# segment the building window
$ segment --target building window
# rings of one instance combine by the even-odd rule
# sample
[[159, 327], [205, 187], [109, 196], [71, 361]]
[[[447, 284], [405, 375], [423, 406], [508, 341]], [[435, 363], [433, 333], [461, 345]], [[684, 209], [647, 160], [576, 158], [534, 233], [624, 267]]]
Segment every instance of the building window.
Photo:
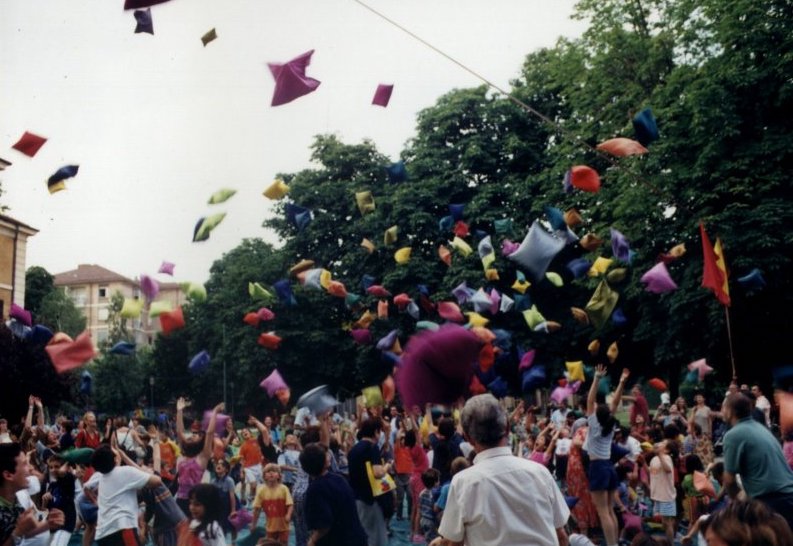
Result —
[[101, 298], [106, 298], [107, 296], [107, 287], [100, 287], [98, 290], [98, 297]]
[[104, 329], [97, 331], [97, 343], [100, 344], [105, 342], [108, 340], [109, 334], [108, 330]]
[[74, 288], [69, 291], [69, 295], [75, 305], [79, 307], [84, 307], [87, 302], [87, 293], [85, 288]]
[[97, 313], [97, 317], [99, 321], [107, 321], [109, 317], [109, 310], [106, 308], [100, 308]]

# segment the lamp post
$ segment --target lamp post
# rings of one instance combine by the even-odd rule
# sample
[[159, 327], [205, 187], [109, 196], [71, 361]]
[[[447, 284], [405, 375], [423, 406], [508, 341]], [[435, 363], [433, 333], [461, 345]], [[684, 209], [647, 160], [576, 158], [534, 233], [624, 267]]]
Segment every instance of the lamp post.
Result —
[[155, 410], [154, 411], [155, 406], [154, 401], [154, 388], [155, 380], [153, 376], [149, 376], [150, 396], [150, 404], [152, 412], [153, 417], [154, 416]]
[[231, 389], [231, 401], [230, 399], [231, 404], [229, 409], [229, 413], [233, 420], [234, 414], [234, 386], [235, 386], [233, 381], [229, 381], [229, 385]]

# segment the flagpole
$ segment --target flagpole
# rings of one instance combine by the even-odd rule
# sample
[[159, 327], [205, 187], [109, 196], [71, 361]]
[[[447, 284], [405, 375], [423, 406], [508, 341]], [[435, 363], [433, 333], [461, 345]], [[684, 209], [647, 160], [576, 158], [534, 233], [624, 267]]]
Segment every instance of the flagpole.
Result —
[[737, 379], [736, 367], [735, 363], [731, 330], [730, 316], [729, 311], [729, 307], [725, 305], [724, 307], [726, 320], [730, 357], [732, 369], [732, 373], [733, 379]]

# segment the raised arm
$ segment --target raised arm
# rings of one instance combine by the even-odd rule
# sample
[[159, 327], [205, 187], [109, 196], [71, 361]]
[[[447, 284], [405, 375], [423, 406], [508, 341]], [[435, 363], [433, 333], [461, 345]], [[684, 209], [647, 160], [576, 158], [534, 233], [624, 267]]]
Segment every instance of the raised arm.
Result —
[[623, 369], [618, 386], [614, 394], [611, 404], [611, 410], [612, 414], [616, 413], [621, 401], [624, 390], [625, 384], [631, 372], [627, 369]]
[[29, 395], [29, 405], [24, 424], [25, 428], [32, 428], [33, 410], [34, 412], [35, 397], [33, 395]]
[[550, 460], [554, 452], [558, 438], [560, 434], [562, 429], [558, 428], [554, 433], [550, 441], [549, 442], [547, 450], [545, 452], [545, 456], [546, 460]]
[[251, 415], [249, 418], [248, 423], [256, 427], [260, 434], [260, 436], [264, 445], [270, 445], [272, 442], [271, 434], [267, 426], [265, 425], [255, 417]]
[[198, 455], [196, 459], [203, 468], [207, 466], [212, 454], [212, 450], [215, 434], [215, 426], [218, 413], [224, 410], [225, 406], [222, 402], [214, 407], [211, 414], [206, 433], [205, 431], [204, 446], [202, 452]]
[[329, 449], [331, 433], [330, 429], [332, 409], [327, 411], [319, 417], [320, 426], [319, 431], [320, 436], [319, 443]]
[[37, 412], [37, 425], [40, 430], [44, 430], [44, 423], [45, 425], [44, 416], [44, 410], [43, 405], [39, 397], [35, 397], [35, 404]]
[[155, 435], [152, 439], [151, 443], [152, 447], [152, 463], [153, 469], [156, 474], [161, 474], [161, 459], [160, 442], [159, 437]]
[[184, 445], [186, 439], [184, 433], [183, 410], [190, 405], [189, 404], [184, 397], [180, 397], [177, 401], [176, 406], [177, 413], [176, 414], [176, 428], [177, 438], [180, 444], [180, 445]]
[[596, 406], [596, 398], [600, 379], [606, 374], [606, 367], [602, 365], [598, 365], [595, 372], [591, 387], [590, 388], [587, 399], [587, 416], [591, 415], [595, 412]]

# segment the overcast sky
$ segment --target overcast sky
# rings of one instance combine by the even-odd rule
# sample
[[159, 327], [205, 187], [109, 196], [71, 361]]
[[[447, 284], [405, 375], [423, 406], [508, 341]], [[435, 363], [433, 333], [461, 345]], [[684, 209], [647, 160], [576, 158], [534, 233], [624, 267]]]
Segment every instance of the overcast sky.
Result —
[[[414, 131], [415, 114], [452, 89], [480, 85], [477, 79], [350, 0], [174, 0], [151, 7], [155, 35], [135, 34], [133, 11], [123, 11], [123, 0], [2, 0], [0, 7], [0, 157], [13, 162], [0, 176], [9, 215], [40, 230], [28, 243], [28, 266], [41, 265], [54, 274], [91, 262], [131, 277], [156, 272], [162, 259], [176, 263], [175, 280], [206, 281], [211, 264], [247, 236], [276, 241], [261, 225], [272, 206], [261, 194], [277, 172], [293, 172], [310, 166], [308, 147], [316, 134], [333, 133], [349, 144], [370, 137], [382, 152], [395, 159]], [[526, 53], [553, 44], [561, 36], [578, 36], [585, 26], [570, 19], [574, 0], [365, 0], [374, 7], [503, 87], [517, 76]], [[274, 84], [266, 62], [284, 62], [312, 48], [316, 51], [306, 74], [323, 82], [317, 91], [282, 107], [269, 107]], [[206, 242], [191, 243], [194, 224], [202, 215], [227, 211], [227, 217]], [[49, 195], [45, 180], [65, 164], [79, 164], [80, 171], [63, 192]], [[26, 130], [50, 139], [33, 159], [10, 148]], [[392, 100], [386, 109], [370, 105], [377, 83], [394, 83]], [[223, 205], [207, 206], [208, 196], [221, 187], [235, 188], [239, 193]], [[200, 37], [214, 26], [219, 38], [203, 48]]]

